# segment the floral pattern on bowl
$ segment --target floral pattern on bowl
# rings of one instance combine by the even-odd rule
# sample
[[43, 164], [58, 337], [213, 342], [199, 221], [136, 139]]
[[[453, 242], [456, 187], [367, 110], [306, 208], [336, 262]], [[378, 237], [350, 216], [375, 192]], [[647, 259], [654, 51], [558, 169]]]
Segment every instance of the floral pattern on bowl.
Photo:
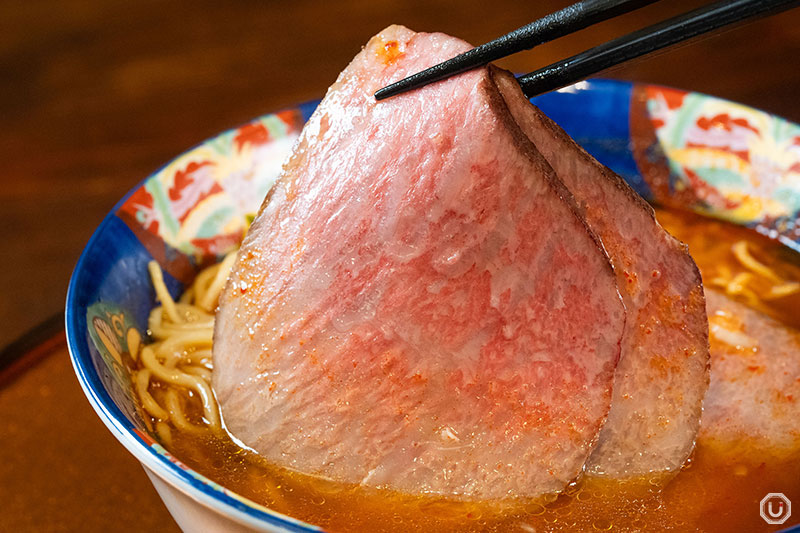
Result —
[[[234, 247], [280, 172], [281, 165], [317, 103], [312, 101], [287, 111], [268, 115], [223, 133], [186, 152], [146, 179], [117, 205], [98, 228], [83, 253], [70, 282], [66, 310], [68, 344], [77, 376], [92, 406], [113, 434], [151, 471], [173, 487], [233, 522], [264, 531], [318, 531], [315, 527], [269, 510], [240, 496], [187, 467], [158, 443], [150, 424], [135, 401], [131, 383], [130, 344], [146, 339], [147, 316], [156, 303], [146, 264], [154, 258], [165, 271], [165, 283], [175, 297], [200, 269]], [[712, 97], [671, 89], [606, 80], [592, 80], [537, 97], [533, 100], [591, 154], [626, 179], [647, 200], [695, 210], [759, 229], [798, 249], [800, 238], [796, 225], [800, 202], [800, 127], [765, 113]]]
[[129, 226], [171, 274], [185, 282], [191, 279], [196, 268], [228, 252], [239, 243], [250, 218], [254, 216], [267, 192], [278, 176], [283, 161], [289, 153], [305, 122], [299, 108], [265, 116], [222, 134], [175, 159], [145, 181], [117, 210], [117, 216]]
[[[706, 95], [655, 86], [640, 86], [635, 89], [632, 119], [636, 158], [652, 192], [652, 199], [667, 205], [693, 209], [701, 213], [752, 227], [797, 249], [800, 235], [797, 219], [800, 210], [800, 126], [761, 111]], [[651, 143], [635, 143], [648, 138]]]

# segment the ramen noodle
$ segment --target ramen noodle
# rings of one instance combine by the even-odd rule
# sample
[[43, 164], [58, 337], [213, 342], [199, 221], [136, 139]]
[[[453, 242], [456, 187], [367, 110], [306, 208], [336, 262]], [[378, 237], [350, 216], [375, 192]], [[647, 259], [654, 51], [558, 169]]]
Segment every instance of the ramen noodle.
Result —
[[[527, 531], [587, 529], [592, 530], [718, 530], [766, 527], [750, 504], [777, 486], [792, 486], [800, 497], [798, 457], [772, 457], [767, 450], [748, 451], [752, 457], [721, 452], [700, 442], [689, 464], [672, 480], [657, 476], [624, 482], [588, 478], [570, 485], [564, 493], [535, 501], [494, 504], [450, 501], [436, 497], [402, 495], [331, 482], [269, 466], [256, 454], [237, 445], [225, 431], [211, 385], [214, 309], [237, 252], [232, 251], [216, 264], [201, 271], [177, 301], [170, 296], [157, 263], [151, 262], [148, 267], [160, 306], [151, 311], [148, 322], [149, 344], [129, 343], [136, 366], [134, 383], [142, 408], [151, 417], [159, 440], [184, 462], [234, 491], [279, 511], [335, 530], [422, 530]], [[658, 210], [659, 221], [676, 237], [688, 243], [707, 285], [795, 327], [800, 326], [795, 310], [800, 302], [800, 265], [796, 254], [747, 230], [684, 213]]]

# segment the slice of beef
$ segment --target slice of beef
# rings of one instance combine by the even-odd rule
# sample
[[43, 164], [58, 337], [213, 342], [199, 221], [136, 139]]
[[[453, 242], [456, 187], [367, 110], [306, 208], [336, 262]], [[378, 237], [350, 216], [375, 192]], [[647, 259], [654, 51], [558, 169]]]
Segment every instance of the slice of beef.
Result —
[[522, 96], [515, 81], [507, 74], [502, 78], [501, 87], [511, 110], [519, 124], [576, 199], [581, 213], [602, 242], [614, 266], [627, 314], [621, 357], [616, 373], [612, 404], [608, 419], [600, 434], [600, 442], [587, 464], [588, 472], [616, 477], [636, 476], [653, 471], [677, 470], [692, 451], [699, 425], [703, 398], [708, 386], [708, 331], [702, 284], [699, 272], [686, 247], [667, 233], [656, 221], [652, 208], [619, 177], [583, 150], [560, 128]]
[[465, 42], [442, 34], [421, 34], [393, 25], [374, 37], [341, 74], [305, 128], [292, 155], [246, 237], [220, 303], [215, 330], [213, 383], [230, 432], [275, 464], [314, 475], [410, 493], [426, 492], [466, 498], [490, 499], [558, 491], [582, 470], [608, 412], [625, 313], [607, 257], [577, 212], [570, 194], [513, 120], [489, 70], [483, 68], [377, 104], [371, 94], [378, 88], [470, 48]]
[[800, 332], [781, 323], [718, 292], [711, 290], [706, 294], [711, 338], [711, 383], [706, 397], [699, 439], [729, 448], [733, 446], [753, 446], [779, 453], [796, 452], [800, 447]]

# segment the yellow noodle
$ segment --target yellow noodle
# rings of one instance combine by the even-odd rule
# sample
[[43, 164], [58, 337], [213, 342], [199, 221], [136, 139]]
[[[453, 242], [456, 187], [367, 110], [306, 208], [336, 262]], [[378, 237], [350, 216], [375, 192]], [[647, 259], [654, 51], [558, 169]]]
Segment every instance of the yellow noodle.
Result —
[[[748, 242], [743, 240], [735, 242], [732, 248], [732, 252], [740, 264], [750, 272], [741, 272], [734, 276], [728, 268], [721, 266], [718, 270], [718, 276], [708, 281], [710, 285], [722, 288], [730, 295], [736, 295], [745, 297], [749, 303], [756, 306], [761, 304], [761, 300], [772, 300], [782, 298], [800, 292], [800, 283], [786, 280], [780, 276], [771, 268], [754, 258], [750, 251]], [[773, 284], [764, 295], [760, 289], [758, 294], [750, 285], [755, 281], [754, 275], [760, 276]]]
[[209, 285], [210, 285], [219, 269], [220, 265], [218, 263], [201, 271], [196, 277], [192, 287], [194, 290], [194, 302], [197, 302], [203, 299]]
[[190, 303], [176, 303], [176, 309], [181, 319], [180, 323], [175, 325], [182, 326], [189, 326], [198, 327], [210, 325], [213, 325], [214, 315], [205, 311]]
[[136, 361], [138, 357], [139, 349], [141, 345], [141, 336], [139, 332], [136, 328], [129, 328], [128, 330], [126, 339], [128, 347], [128, 351], [132, 359]]
[[150, 329], [154, 337], [160, 340], [172, 339], [174, 336], [188, 334], [193, 332], [197, 332], [207, 334], [213, 331], [213, 324], [206, 324], [195, 326], [188, 324], [183, 324], [175, 325], [163, 322]]
[[200, 366], [192, 365], [181, 367], [182, 371], [189, 374], [200, 377], [206, 381], [210, 383], [211, 377], [211, 371], [208, 369]]
[[151, 373], [146, 368], [137, 372], [135, 376], [135, 381], [137, 392], [143, 408], [152, 416], [157, 419], [164, 420], [169, 418], [169, 413], [159, 405], [148, 391]]
[[731, 280], [721, 277], [715, 277], [708, 281], [708, 284], [717, 287], [723, 288], [727, 290], [729, 284]]
[[755, 292], [749, 289], [743, 289], [741, 294], [746, 300], [748, 304], [752, 307], [758, 308], [762, 304], [761, 299]]
[[172, 434], [171, 429], [168, 424], [162, 421], [158, 421], [155, 426], [156, 432], [158, 436], [164, 445], [169, 449], [172, 445]]
[[173, 361], [177, 364], [184, 364], [194, 362], [194, 350], [199, 347], [204, 348], [209, 348], [212, 344], [213, 330], [208, 330], [194, 331], [177, 333], [161, 343], [155, 348], [156, 353], [163, 361]]
[[764, 299], [771, 300], [782, 298], [800, 292], [800, 283], [796, 282], [786, 282], [779, 285], [774, 286], [770, 289], [769, 293], [764, 296]]
[[151, 336], [160, 339], [166, 337], [166, 332], [161, 331], [163, 320], [163, 308], [159, 306], [152, 309], [148, 317], [148, 331]]
[[756, 307], [760, 304], [760, 300], [757, 294], [746, 285], [752, 280], [753, 274], [751, 273], [744, 272], [736, 275], [729, 283], [726, 288], [726, 293], [733, 296], [738, 295], [744, 297], [751, 305]]
[[182, 335], [190, 331], [194, 330], [207, 333], [213, 332], [213, 327], [193, 328], [183, 328], [174, 325], [161, 323], [148, 328], [152, 336], [158, 341], [162, 341], [176, 337], [174, 336]]
[[727, 292], [732, 295], [735, 294], [740, 294], [744, 292], [747, 288], [747, 284], [753, 279], [753, 273], [744, 272], [736, 275], [728, 284]]
[[162, 305], [154, 308], [149, 315], [148, 322], [155, 325], [169, 328], [188, 329], [193, 329], [213, 327], [214, 316], [203, 311], [195, 306], [188, 304], [177, 303], [174, 307], [179, 318], [179, 322], [174, 322], [168, 317], [164, 318], [164, 309]]
[[165, 366], [169, 368], [173, 368], [184, 362], [184, 354], [181, 352], [169, 351], [165, 351], [160, 348], [164, 341], [162, 341], [151, 344], [150, 346], [155, 353], [158, 361]]
[[170, 419], [175, 427], [185, 432], [197, 433], [204, 431], [204, 428], [195, 425], [188, 421], [184, 413], [176, 390], [171, 388], [167, 390], [165, 397], [165, 402], [170, 415]]
[[151, 260], [148, 264], [148, 268], [154, 287], [157, 296], [169, 318], [174, 323], [179, 323], [180, 319], [177, 312], [174, 301], [170, 295], [163, 279], [163, 274], [157, 262]]
[[213, 338], [213, 326], [212, 328], [179, 330], [159, 345], [159, 352], [176, 351], [185, 350], [189, 347], [211, 347]]
[[[152, 310], [148, 318], [148, 331], [155, 342], [142, 347], [141, 337], [129, 336], [128, 342], [132, 357], [137, 361], [140, 369], [136, 374], [136, 390], [145, 409], [156, 421], [156, 434], [167, 447], [172, 443], [172, 433], [167, 421], [183, 431], [195, 432], [204, 428], [188, 421], [184, 409], [184, 402], [190, 401], [188, 389], [196, 393], [203, 407], [203, 425], [214, 430], [222, 430], [217, 402], [210, 387], [212, 364], [212, 346], [214, 318], [212, 313], [236, 256], [236, 251], [230, 253], [219, 263], [205, 269], [198, 274], [192, 286], [187, 289], [176, 302], [171, 298], [163, 281], [163, 273], [156, 262], [151, 262], [148, 267], [160, 305]], [[165, 403], [165, 408], [149, 393], [150, 380], [157, 380], [163, 384], [164, 395], [158, 398]]]
[[220, 293], [229, 275], [236, 257], [236, 251], [228, 253], [221, 263], [215, 276], [204, 295], [196, 303], [203, 309], [210, 311], [215, 307]]
[[178, 303], [185, 304], [189, 304], [193, 301], [195, 290], [194, 292], [194, 287], [190, 287], [182, 293], [179, 298]]
[[[210, 426], [217, 428], [221, 427], [219, 417], [217, 404], [212, 391], [208, 383], [201, 378], [183, 372], [176, 368], [169, 368], [159, 363], [152, 348], [148, 346], [143, 349], [141, 355], [142, 364], [151, 371], [154, 376], [167, 383], [191, 389], [197, 392], [202, 402], [204, 411], [204, 415]], [[174, 390], [169, 388], [168, 392]]]
[[191, 353], [191, 359], [193, 363], [197, 364], [201, 361], [210, 361], [212, 355], [212, 351], [209, 347], [205, 349], [195, 349], [195, 351]]
[[780, 283], [784, 281], [781, 277], [776, 274], [773, 270], [760, 262], [753, 257], [750, 252], [746, 241], [737, 241], [732, 247], [732, 251], [741, 264], [753, 272], [759, 274], [764, 277], [775, 283]]
[[211, 350], [198, 350], [196, 351], [188, 351], [180, 355], [179, 362], [180, 365], [185, 365], [196, 366], [212, 370], [213, 368], [211, 355], [205, 353]]
[[[169, 366], [174, 366], [178, 365], [183, 366], [187, 365], [204, 367], [212, 371], [212, 363], [210, 354], [207, 355], [203, 352], [207, 352], [211, 350], [207, 350], [193, 351], [192, 347], [187, 347], [186, 351], [182, 352], [170, 352], [164, 357], [165, 361], [170, 362], [174, 361], [174, 364]], [[161, 354], [156, 350], [157, 355], [161, 358]]]
[[203, 322], [185, 323], [174, 324], [163, 321], [163, 307], [157, 307], [152, 310], [148, 319], [148, 329], [151, 335], [158, 340], [166, 339], [182, 333], [188, 330], [204, 330], [213, 331], [213, 317]]

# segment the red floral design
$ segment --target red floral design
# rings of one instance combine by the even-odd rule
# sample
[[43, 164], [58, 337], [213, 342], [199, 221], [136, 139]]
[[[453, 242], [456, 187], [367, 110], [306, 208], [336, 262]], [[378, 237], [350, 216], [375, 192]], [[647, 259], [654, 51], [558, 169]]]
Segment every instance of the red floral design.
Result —
[[301, 131], [303, 124], [302, 114], [296, 109], [292, 109], [290, 110], [285, 110], [277, 113], [276, 115], [287, 127], [287, 132]]
[[[303, 116], [300, 110], [293, 109], [260, 118], [241, 127], [224, 133], [197, 150], [184, 154], [149, 179], [145, 185], [137, 189], [116, 213], [147, 248], [177, 280], [182, 278], [198, 257], [212, 257], [227, 252], [241, 237], [239, 230], [230, 229], [244, 226], [244, 215], [256, 210], [267, 180], [274, 180], [279, 171], [278, 158], [281, 150], [288, 150], [289, 143], [279, 142], [272, 151], [269, 147], [277, 141], [287, 138], [294, 139], [303, 126]], [[172, 259], [166, 259], [165, 246], [183, 252], [188, 255], [171, 255]], [[184, 230], [191, 218], [191, 231], [202, 231], [203, 238]], [[257, 150], [245, 150], [246, 146], [257, 147]], [[271, 165], [265, 173], [263, 165]]]
[[697, 125], [702, 129], [707, 131], [713, 128], [723, 128], [725, 131], [732, 132], [736, 126], [748, 129], [756, 133], [759, 133], [758, 129], [753, 126], [744, 118], [732, 118], [726, 113], [722, 113], [710, 118], [704, 117], [700, 117], [697, 121]]
[[[688, 93], [684, 91], [654, 86], [645, 86], [645, 93], [648, 100], [662, 100], [666, 103], [668, 110], [672, 110], [682, 107], [685, 98]], [[662, 118], [656, 117], [652, 118], [653, 127], [657, 129], [665, 124]]]
[[121, 212], [128, 214], [138, 221], [145, 230], [154, 234], [158, 234], [159, 223], [154, 206], [154, 202], [152, 196], [147, 190], [145, 186], [141, 186], [127, 199], [120, 209]]
[[237, 151], [241, 152], [244, 147], [248, 144], [255, 146], [265, 144], [270, 140], [269, 132], [263, 123], [259, 122], [254, 122], [243, 126], [238, 129], [234, 139]]
[[760, 134], [759, 130], [753, 126], [744, 118], [733, 118], [727, 113], [721, 113], [712, 117], [702, 116], [697, 119], [695, 124], [696, 128], [695, 132], [689, 131], [686, 146], [692, 148], [710, 148], [733, 154], [745, 161], [750, 162], [750, 153], [746, 139]]
[[191, 244], [198, 249], [202, 250], [207, 254], [211, 256], [219, 256], [229, 251], [241, 241], [242, 237], [242, 233], [233, 233], [235, 234], [222, 235], [218, 235], [211, 238], [204, 238], [206, 239], [196, 238], [191, 240]]
[[180, 222], [184, 221], [193, 208], [205, 198], [224, 191], [221, 187], [213, 178], [209, 171], [213, 165], [211, 161], [192, 162], [186, 166], [185, 170], [179, 170], [175, 172], [173, 186], [168, 189], [168, 196], [171, 203], [171, 211]]

